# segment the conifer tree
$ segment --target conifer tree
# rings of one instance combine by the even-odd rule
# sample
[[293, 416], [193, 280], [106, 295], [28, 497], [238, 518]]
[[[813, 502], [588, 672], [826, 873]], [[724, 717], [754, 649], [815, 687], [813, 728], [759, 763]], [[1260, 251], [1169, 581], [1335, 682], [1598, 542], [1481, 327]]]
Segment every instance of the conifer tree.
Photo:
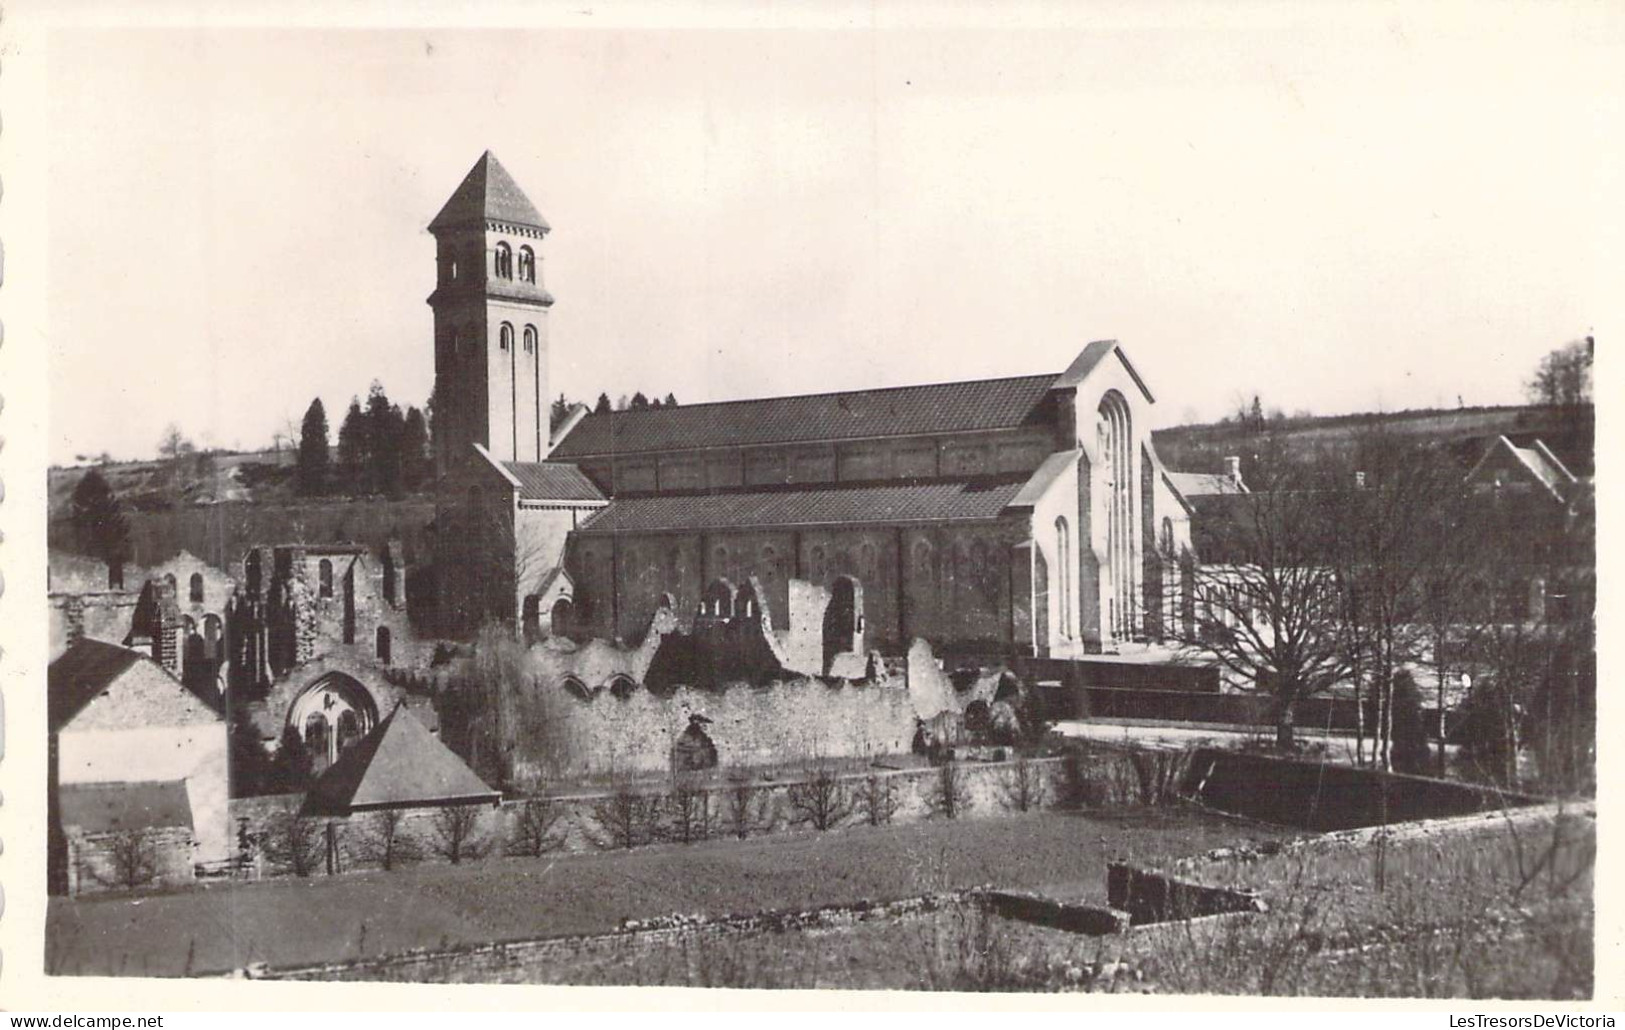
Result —
[[402, 467], [402, 484], [404, 489], [411, 490], [419, 488], [430, 479], [431, 469], [427, 420], [422, 411], [415, 407], [408, 407], [401, 430], [400, 446]]
[[319, 494], [326, 491], [330, 462], [329, 429], [324, 407], [319, 397], [312, 401], [303, 418], [298, 453], [297, 476], [299, 493], [309, 495]]
[[92, 469], [77, 483], [70, 502], [70, 516], [78, 549], [103, 561], [109, 566], [110, 585], [122, 583], [122, 566], [129, 558], [130, 549], [128, 524], [118, 500], [107, 481], [98, 470]]
[[611, 401], [607, 392], [602, 392], [599, 397], [594, 408], [594, 414], [606, 414], [612, 411]]

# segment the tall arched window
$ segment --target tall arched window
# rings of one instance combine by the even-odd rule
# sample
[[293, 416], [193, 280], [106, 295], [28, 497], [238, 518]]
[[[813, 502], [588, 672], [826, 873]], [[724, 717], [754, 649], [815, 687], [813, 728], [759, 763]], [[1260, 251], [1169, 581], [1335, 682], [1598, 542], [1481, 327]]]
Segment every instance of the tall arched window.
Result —
[[535, 326], [531, 325], [525, 325], [523, 333], [523, 338], [524, 350], [527, 355], [535, 353], [537, 348], [538, 334]]
[[319, 564], [319, 596], [325, 598], [331, 598], [333, 594], [333, 567], [331, 561], [327, 559], [322, 559]]
[[500, 349], [504, 352], [508, 352], [512, 350], [514, 339], [514, 331], [512, 325], [507, 323], [502, 323], [499, 332], [499, 343]]
[[376, 656], [379, 661], [387, 666], [392, 660], [391, 633], [387, 627], [381, 626], [376, 629]]
[[501, 278], [511, 279], [513, 275], [512, 249], [505, 243], [498, 243], [495, 250], [495, 275]]
[[191, 603], [200, 604], [204, 603], [204, 580], [201, 573], [194, 573], [190, 576], [189, 585], [189, 599]]
[[535, 254], [529, 246], [521, 246], [519, 253], [519, 277], [521, 281], [532, 283], [536, 282], [535, 269]]
[[1112, 389], [1104, 395], [1098, 408], [1097, 440], [1106, 528], [1106, 548], [1102, 579], [1107, 585], [1107, 624], [1112, 639], [1126, 639], [1134, 635], [1138, 571], [1134, 557], [1136, 550], [1134, 536], [1136, 517], [1133, 493], [1134, 471], [1134, 450], [1130, 410], [1122, 394]]
[[1060, 635], [1064, 638], [1070, 638], [1072, 634], [1071, 611], [1071, 546], [1069, 525], [1064, 517], [1058, 517], [1055, 522], [1057, 561], [1057, 570], [1055, 580], [1055, 588], [1058, 595], [1057, 609]]

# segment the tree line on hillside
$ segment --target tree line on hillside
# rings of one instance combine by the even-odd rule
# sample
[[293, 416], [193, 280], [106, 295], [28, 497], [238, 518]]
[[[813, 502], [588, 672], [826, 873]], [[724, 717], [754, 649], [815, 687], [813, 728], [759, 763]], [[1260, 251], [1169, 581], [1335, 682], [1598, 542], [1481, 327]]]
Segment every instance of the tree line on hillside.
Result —
[[359, 397], [353, 397], [338, 432], [336, 456], [332, 450], [327, 412], [319, 396], [311, 402], [302, 419], [296, 467], [298, 492], [309, 497], [330, 494], [399, 496], [428, 486], [432, 477], [430, 442], [433, 397], [423, 411], [412, 405], [404, 409], [390, 401], [381, 382], [373, 381], [364, 405]]

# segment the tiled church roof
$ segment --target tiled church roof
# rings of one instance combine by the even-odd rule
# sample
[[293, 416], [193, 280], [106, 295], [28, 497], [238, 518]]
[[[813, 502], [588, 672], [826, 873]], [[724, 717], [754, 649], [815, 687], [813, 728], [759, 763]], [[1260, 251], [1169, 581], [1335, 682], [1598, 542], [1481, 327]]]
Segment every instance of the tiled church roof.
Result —
[[604, 455], [625, 455], [696, 448], [846, 440], [1016, 428], [1037, 420], [1040, 406], [1057, 376], [1045, 375], [798, 396], [754, 399], [588, 415], [551, 452], [554, 458], [575, 459]]
[[857, 485], [837, 484], [705, 494], [643, 496], [618, 498], [580, 525], [577, 534], [605, 535], [623, 532], [683, 531], [786, 526], [985, 520], [1000, 516], [1030, 477], [1025, 474], [949, 480], [899, 481]]
[[605, 497], [592, 482], [574, 465], [554, 462], [533, 463], [504, 461], [500, 464], [520, 485], [520, 500], [570, 502], [603, 501]]
[[487, 149], [428, 227], [432, 232], [453, 227], [478, 224], [491, 220], [548, 230], [550, 226], [491, 152]]

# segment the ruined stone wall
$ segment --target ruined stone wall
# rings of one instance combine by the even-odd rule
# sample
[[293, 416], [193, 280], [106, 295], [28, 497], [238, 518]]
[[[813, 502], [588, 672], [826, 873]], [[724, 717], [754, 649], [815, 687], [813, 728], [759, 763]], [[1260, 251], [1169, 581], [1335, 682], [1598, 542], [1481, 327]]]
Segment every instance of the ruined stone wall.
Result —
[[[138, 888], [165, 885], [185, 885], [194, 882], [194, 844], [192, 832], [182, 826], [121, 833], [68, 834], [65, 866], [67, 890], [71, 895], [130, 889], [124, 881], [126, 874], [122, 869], [136, 865], [143, 867]], [[127, 856], [122, 864], [117, 856], [122, 850]]]
[[1010, 650], [1027, 601], [1023, 570], [1012, 571], [1012, 550], [1028, 536], [1023, 519], [1013, 517], [989, 523], [934, 526], [865, 526], [849, 528], [572, 537], [566, 564], [577, 589], [576, 600], [580, 634], [636, 642], [667, 594], [684, 625], [698, 609], [705, 585], [722, 578], [738, 587], [754, 576], [762, 586], [762, 598], [776, 629], [803, 632], [816, 607], [805, 605], [806, 593], [791, 607], [792, 580], [827, 591], [840, 576], [852, 576], [862, 587], [865, 648], [900, 654], [914, 636], [930, 638], [944, 651], [1002, 654]]

